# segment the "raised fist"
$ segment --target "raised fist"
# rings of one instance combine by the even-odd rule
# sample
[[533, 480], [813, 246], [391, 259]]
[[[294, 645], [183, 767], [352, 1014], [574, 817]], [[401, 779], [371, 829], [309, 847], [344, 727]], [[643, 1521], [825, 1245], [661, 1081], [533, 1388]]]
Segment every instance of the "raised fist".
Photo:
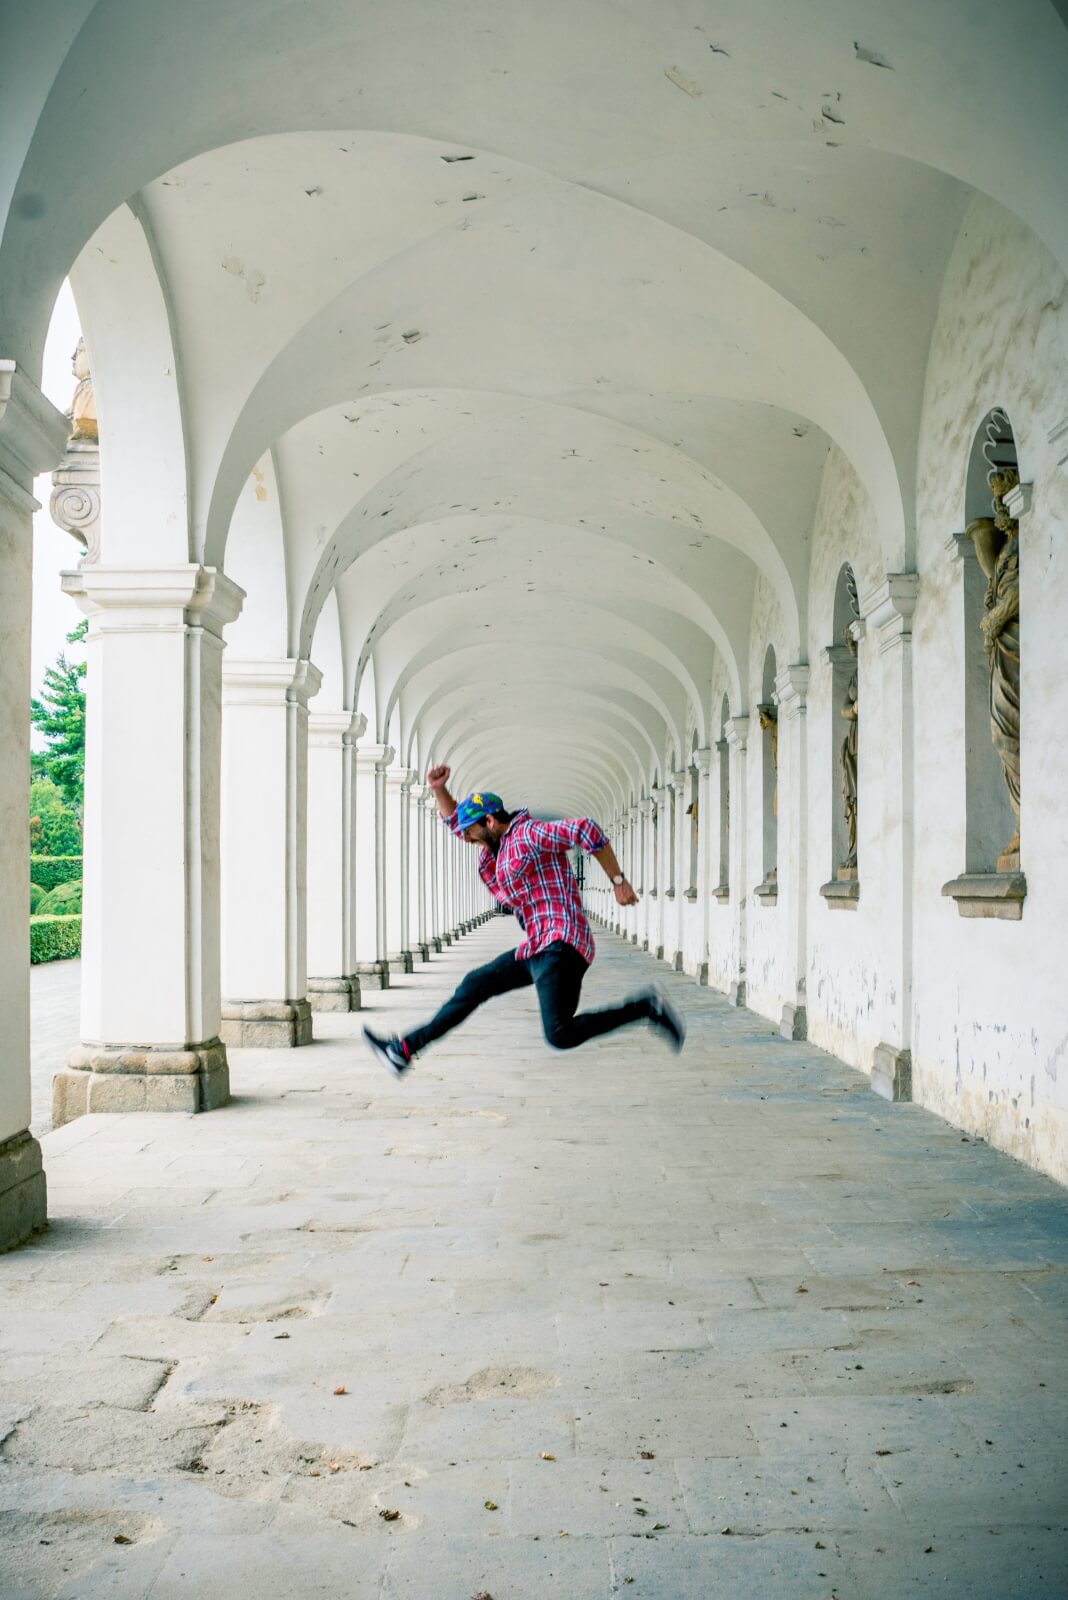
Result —
[[434, 765], [429, 770], [427, 776], [427, 783], [433, 791], [446, 786], [451, 773], [450, 767], [446, 765]]

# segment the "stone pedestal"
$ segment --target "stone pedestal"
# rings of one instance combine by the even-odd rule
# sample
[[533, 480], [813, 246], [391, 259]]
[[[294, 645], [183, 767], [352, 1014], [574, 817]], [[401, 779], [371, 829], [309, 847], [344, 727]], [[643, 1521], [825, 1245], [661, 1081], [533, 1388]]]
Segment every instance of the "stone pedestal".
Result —
[[39, 1142], [25, 1129], [0, 1142], [0, 1253], [19, 1245], [46, 1226], [46, 1185]]
[[871, 1087], [875, 1093], [892, 1102], [912, 1102], [912, 1060], [910, 1051], [881, 1043], [875, 1048], [871, 1077]]
[[360, 1010], [362, 1003], [359, 977], [355, 973], [350, 977], [328, 978], [308, 978], [308, 1000], [312, 1012], [344, 1012]]
[[89, 617], [84, 848], [81, 1044], [55, 1085], [56, 1125], [91, 1110], [211, 1110], [227, 1101], [228, 1083], [221, 1025], [219, 965], [219, 827], [222, 628], [239, 613], [243, 592], [215, 570], [188, 565], [165, 568], [88, 567], [63, 574], [63, 586]]
[[53, 1122], [56, 1127], [91, 1112], [170, 1111], [194, 1113], [216, 1109], [229, 1100], [229, 1076], [224, 1041], [217, 1039], [201, 1046], [178, 1049], [159, 1047], [148, 1049], [80, 1046], [70, 1054], [67, 1070], [58, 1072], [53, 1081]]
[[220, 1036], [225, 1045], [245, 1047], [290, 1048], [312, 1043], [312, 1008], [307, 997], [292, 1001], [253, 1001], [239, 1002], [227, 1001], [223, 1003]]
[[807, 1009], [803, 1003], [784, 1004], [780, 1024], [780, 1033], [783, 1038], [792, 1041], [803, 1041], [807, 1039]]

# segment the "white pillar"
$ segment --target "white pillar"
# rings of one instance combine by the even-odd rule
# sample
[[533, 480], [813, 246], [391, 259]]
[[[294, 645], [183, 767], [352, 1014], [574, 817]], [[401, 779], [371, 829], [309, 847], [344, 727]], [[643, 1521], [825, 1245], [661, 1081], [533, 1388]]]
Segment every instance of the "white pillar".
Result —
[[28, 954], [29, 928], [29, 843], [28, 820], [32, 518], [39, 505], [32, 495], [33, 477], [57, 465], [64, 456], [69, 424], [11, 360], [0, 360], [0, 752], [0, 1014], [3, 1018], [3, 1043], [0, 1047], [0, 1252], [15, 1246], [46, 1225], [46, 1186], [39, 1144], [28, 1132], [31, 1118]]
[[312, 1011], [345, 1011], [361, 1009], [354, 942], [355, 910], [355, 845], [356, 803], [355, 742], [365, 730], [366, 718], [348, 711], [310, 712], [308, 728], [308, 862], [307, 933], [308, 997]]
[[385, 794], [386, 844], [385, 867], [386, 954], [390, 965], [406, 973], [412, 972], [414, 963], [409, 945], [408, 906], [409, 872], [409, 836], [408, 815], [410, 786], [416, 775], [413, 769], [391, 765], [385, 772]]
[[884, 708], [878, 756], [884, 805], [881, 833], [882, 896], [879, 911], [887, 957], [886, 981], [881, 985], [883, 1010], [882, 1039], [874, 1052], [871, 1087], [889, 1100], [912, 1100], [912, 1016], [914, 801], [914, 710], [912, 644], [912, 619], [918, 597], [919, 575], [909, 572], [891, 575], [864, 599], [863, 613], [868, 626], [879, 631], [879, 659], [883, 674], [882, 703]]
[[[711, 896], [717, 881], [712, 874], [718, 873], [718, 805], [713, 808], [711, 771], [712, 747], [706, 745], [693, 752], [693, 760], [697, 768], [697, 823], [698, 827], [696, 892], [697, 928], [697, 953], [695, 980], [700, 986], [708, 983]], [[687, 839], [686, 850], [688, 855], [689, 845]]]
[[747, 917], [749, 893], [747, 747], [749, 716], [738, 716], [729, 720], [725, 730], [732, 766], [730, 774], [731, 817], [729, 843], [729, 898], [734, 910], [732, 921], [732, 976], [728, 990], [728, 1001], [735, 1006], [746, 1005], [747, 972]]
[[190, 564], [167, 568], [138, 569], [95, 566], [63, 574], [63, 586], [88, 616], [81, 1033], [83, 1042], [55, 1080], [53, 1118], [57, 1125], [90, 1111], [211, 1110], [229, 1099], [228, 1073], [220, 1026], [219, 827], [223, 626], [237, 617], [244, 593], [220, 573]]
[[227, 658], [223, 672], [223, 730], [222, 977], [224, 998], [221, 1036], [227, 1045], [293, 1047], [312, 1042], [312, 1024], [307, 992], [306, 924], [308, 699], [319, 691], [322, 676], [310, 662], [293, 659], [244, 660]]
[[786, 966], [794, 990], [784, 1004], [779, 1030], [785, 1038], [795, 1040], [807, 1039], [807, 834], [808, 812], [807, 775], [807, 688], [811, 669], [805, 663], [790, 664], [776, 677], [775, 690], [780, 713], [778, 724], [779, 812], [778, 821], [779, 899], [786, 937]]
[[412, 950], [415, 957], [424, 962], [430, 960], [431, 914], [429, 872], [429, 822], [425, 802], [433, 799], [432, 792], [425, 784], [413, 783], [409, 791], [410, 924], [414, 932]]
[[423, 806], [427, 847], [428, 932], [430, 945], [436, 954], [442, 950], [444, 925], [441, 909], [441, 883], [440, 860], [441, 828], [437, 820], [438, 808], [432, 791], [428, 790]]
[[665, 958], [665, 920], [667, 877], [665, 867], [670, 841], [669, 805], [673, 803], [673, 794], [669, 784], [652, 788], [648, 816], [650, 871], [650, 913], [647, 931], [648, 947], [658, 961]]
[[370, 982], [383, 989], [389, 987], [389, 967], [385, 955], [385, 928], [379, 917], [379, 787], [384, 788], [384, 772], [394, 753], [390, 746], [359, 743], [356, 749], [356, 853], [355, 890], [356, 912], [355, 925], [356, 971], [365, 985]]

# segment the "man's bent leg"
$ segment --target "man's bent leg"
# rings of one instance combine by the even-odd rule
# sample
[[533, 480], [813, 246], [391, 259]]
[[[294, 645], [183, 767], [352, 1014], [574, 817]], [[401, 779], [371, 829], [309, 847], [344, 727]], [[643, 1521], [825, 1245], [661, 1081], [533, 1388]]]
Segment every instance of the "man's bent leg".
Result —
[[565, 1050], [574, 1048], [597, 1036], [637, 1022], [651, 1020], [653, 1013], [649, 998], [642, 994], [613, 1007], [576, 1014], [582, 983], [587, 970], [586, 962], [573, 947], [559, 942], [531, 959], [530, 964], [537, 991], [546, 1041], [555, 1049]]
[[430, 1021], [404, 1034], [403, 1041], [410, 1055], [414, 1056], [458, 1025], [479, 1006], [491, 999], [530, 984], [533, 980], [527, 961], [516, 960], [514, 951], [508, 950], [492, 961], [468, 973], [456, 989]]

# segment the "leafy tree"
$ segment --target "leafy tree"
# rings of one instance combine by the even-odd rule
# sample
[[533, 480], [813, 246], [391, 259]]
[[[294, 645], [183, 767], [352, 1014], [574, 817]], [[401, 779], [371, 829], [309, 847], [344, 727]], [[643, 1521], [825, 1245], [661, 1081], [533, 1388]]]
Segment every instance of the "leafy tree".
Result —
[[[47, 667], [41, 699], [31, 698], [31, 724], [48, 741], [49, 749], [31, 752], [31, 769], [34, 776], [51, 780], [69, 804], [81, 817], [84, 789], [85, 718], [85, 662], [69, 662], [61, 651], [54, 666]], [[85, 638], [88, 620], [84, 620], [66, 636], [69, 643], [79, 643]]]
[[82, 841], [80, 821], [72, 807], [68, 805], [58, 787], [48, 777], [32, 782], [30, 789], [30, 836], [32, 853], [51, 856], [79, 855], [81, 851]]

